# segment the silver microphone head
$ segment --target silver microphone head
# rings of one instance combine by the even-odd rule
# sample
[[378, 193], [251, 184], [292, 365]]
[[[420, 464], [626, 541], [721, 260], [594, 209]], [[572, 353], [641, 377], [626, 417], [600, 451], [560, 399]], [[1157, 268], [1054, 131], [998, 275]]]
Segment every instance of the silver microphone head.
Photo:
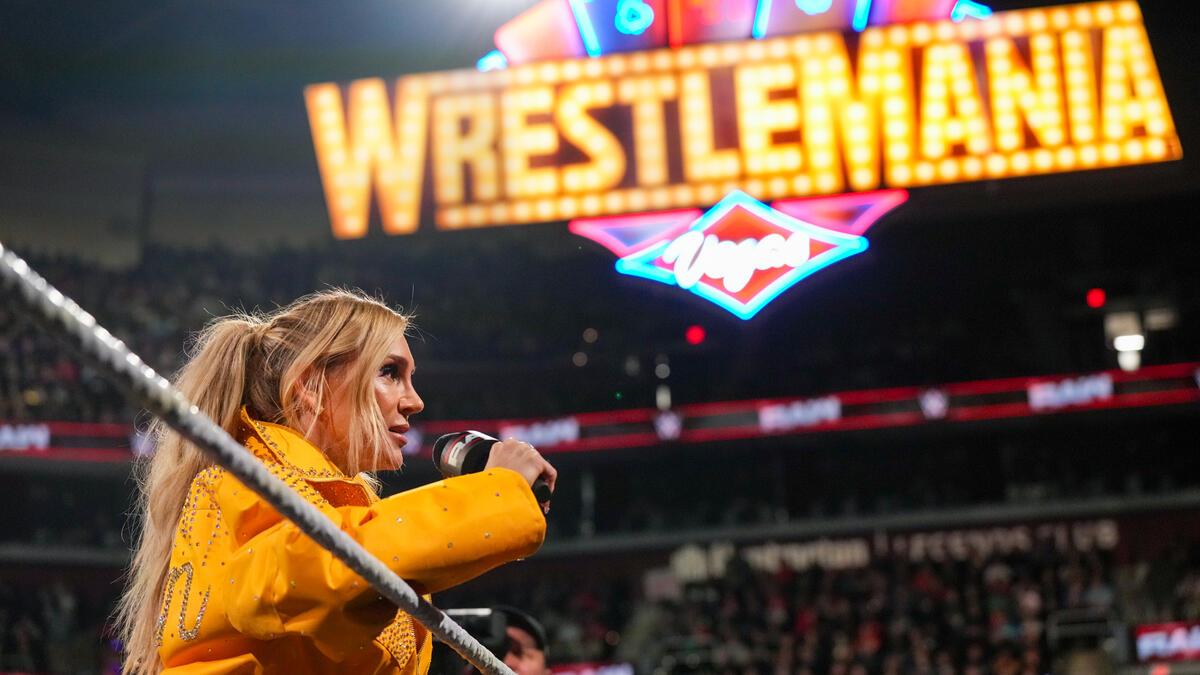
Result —
[[[471, 452], [482, 444], [488, 448], [499, 440], [479, 431], [470, 430], [463, 432], [454, 432], [440, 436], [433, 444], [433, 459], [440, 472], [447, 477], [456, 476], [481, 470], [486, 462], [488, 452], [478, 453]], [[473, 456], [480, 457], [476, 461], [470, 462]], [[466, 466], [469, 462], [480, 466]]]

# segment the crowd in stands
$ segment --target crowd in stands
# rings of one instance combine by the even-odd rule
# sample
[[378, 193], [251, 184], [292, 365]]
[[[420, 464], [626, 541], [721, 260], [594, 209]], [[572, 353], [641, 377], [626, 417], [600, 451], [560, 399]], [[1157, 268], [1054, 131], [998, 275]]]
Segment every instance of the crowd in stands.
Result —
[[[467, 378], [487, 376], [499, 369], [511, 373], [526, 370], [560, 372], [571, 367], [571, 355], [579, 347], [585, 324], [578, 314], [549, 313], [549, 305], [581, 302], [560, 285], [535, 298], [522, 298], [517, 292], [502, 292], [503, 280], [437, 274], [428, 244], [414, 237], [392, 255], [351, 245], [336, 252], [280, 249], [263, 252], [149, 250], [140, 264], [131, 269], [111, 270], [64, 258], [29, 256], [33, 267], [162, 373], [170, 374], [181, 364], [189, 337], [215, 317], [238, 311], [269, 310], [312, 291], [334, 286], [360, 288], [416, 315], [413, 339], [422, 370], [430, 373], [424, 388], [446, 391], [446, 396], [426, 395], [428, 416], [486, 416], [512, 401], [480, 389], [467, 400], [463, 395]], [[0, 307], [0, 421], [38, 420], [132, 421], [137, 411], [116, 389], [39, 326], [29, 321], [8, 303]], [[528, 409], [561, 406], [562, 392], [530, 386], [521, 399]], [[467, 267], [482, 268], [489, 257], [500, 254], [495, 245], [440, 252], [454, 259], [470, 256]], [[604, 320], [603, 311], [591, 313], [592, 320]], [[449, 365], [439, 378], [438, 363]], [[422, 272], [413, 268], [424, 260]]]
[[0, 576], [0, 673], [75, 675], [117, 675], [120, 671], [119, 644], [107, 635], [107, 618], [115, 602], [118, 585], [65, 574], [33, 584], [5, 583]]
[[[639, 574], [597, 576], [595, 568], [522, 576], [519, 583], [440, 593], [438, 603], [450, 608], [507, 602], [527, 609], [548, 627], [552, 663], [629, 662], [641, 673], [711, 673], [715, 675], [1033, 675], [1068, 672], [1061, 659], [1072, 650], [1104, 651], [1106, 659], [1122, 660], [1130, 627], [1139, 623], [1200, 619], [1200, 542], [1186, 538], [1159, 555], [1118, 561], [1112, 551], [1084, 551], [1046, 546], [1027, 552], [929, 562], [887, 557], [855, 569], [760, 570], [739, 557], [732, 558], [719, 578], [676, 585], [650, 593]], [[0, 672], [45, 673], [116, 673], [119, 647], [105, 631], [118, 583], [84, 577], [67, 570], [39, 584], [0, 583]], [[1082, 610], [1110, 621], [1110, 633], [1057, 643], [1050, 628], [1064, 610]]]
[[[1057, 503], [1110, 498], [1134, 499], [1200, 489], [1200, 477], [1189, 454], [1178, 451], [1194, 439], [1195, 423], [1183, 417], [1108, 424], [1065, 421], [1057, 428], [1043, 421], [1031, 429], [931, 438], [850, 438], [834, 435], [821, 439], [781, 439], [774, 442], [732, 443], [708, 450], [690, 446], [673, 452], [661, 449], [643, 456], [569, 466], [563, 473], [559, 537], [596, 534], [728, 530], [757, 526], [806, 523], [995, 506], [1048, 507]], [[571, 498], [584, 490], [575, 483], [586, 469], [594, 479], [594, 527], [586, 527]]]
[[[683, 585], [670, 597], [649, 598], [631, 584], [626, 587], [612, 581], [526, 584], [510, 588], [506, 601], [523, 602], [552, 627], [550, 652], [557, 662], [625, 661], [646, 673], [711, 673], [725, 675], [1035, 675], [1068, 672], [1061, 658], [1072, 650], [1106, 650], [1105, 658], [1121, 662], [1129, 625], [1144, 622], [1200, 619], [1200, 549], [1194, 540], [1158, 558], [1117, 563], [1111, 554], [1046, 548], [1028, 553], [915, 564], [899, 558], [879, 560], [858, 570], [759, 570], [734, 557], [722, 578]], [[1109, 633], [1058, 643], [1048, 629], [1065, 610], [1081, 610], [1099, 617], [1111, 627]]]
[[[1058, 270], [1026, 260], [1028, 270], [1006, 270], [1006, 291], [992, 296], [1000, 280], [970, 276], [971, 258], [951, 261], [957, 284], [950, 288], [893, 260], [873, 259], [860, 287], [843, 287], [832, 279], [803, 298], [803, 306], [769, 308], [760, 323], [744, 323], [707, 303], [681, 296], [667, 288], [614, 276], [609, 260], [567, 240], [568, 233], [526, 234], [520, 228], [483, 237], [418, 236], [341, 244], [319, 249], [258, 251], [146, 249], [140, 263], [129, 269], [108, 269], [66, 258], [28, 255], [31, 265], [160, 371], [169, 374], [181, 363], [187, 338], [214, 317], [239, 309], [269, 308], [330, 285], [362, 288], [417, 313], [414, 351], [421, 365], [427, 419], [517, 417], [655, 405], [656, 365], [669, 362], [674, 404], [766, 396], [819, 394], [848, 389], [927, 384], [1012, 375], [1094, 370], [1115, 367], [1115, 356], [1105, 346], [1096, 317], [1074, 317], [1057, 295], [1032, 299]], [[131, 421], [137, 411], [108, 382], [6, 302], [0, 309], [0, 420], [59, 419], [93, 421]], [[1146, 342], [1146, 363], [1194, 358], [1194, 319], [1186, 312], [1170, 334], [1156, 334]], [[703, 345], [688, 345], [683, 338], [687, 325], [704, 324], [709, 338]], [[520, 382], [519, 392], [474, 386], [483, 377]], [[863, 292], [875, 297], [869, 311], [845, 312]], [[1056, 349], [1028, 350], [1031, 341], [1060, 345]], [[504, 271], [486, 272], [502, 259]]]
[[[7, 515], [0, 520], [0, 545], [15, 544], [33, 547], [74, 548], [87, 551], [123, 552], [128, 550], [126, 515], [131, 509], [132, 484], [114, 473], [98, 476], [27, 475], [17, 472], [8, 472], [0, 477], [0, 512]], [[35, 517], [15, 517], [15, 514], [36, 514]]]

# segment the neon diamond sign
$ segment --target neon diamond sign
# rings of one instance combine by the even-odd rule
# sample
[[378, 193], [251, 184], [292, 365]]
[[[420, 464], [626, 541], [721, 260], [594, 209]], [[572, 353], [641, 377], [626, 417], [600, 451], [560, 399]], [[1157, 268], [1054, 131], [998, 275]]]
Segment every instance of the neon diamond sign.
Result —
[[573, 220], [570, 231], [598, 242], [618, 255], [617, 272], [680, 287], [722, 307], [742, 319], [750, 319], [791, 286], [828, 266], [867, 250], [869, 243], [863, 233], [883, 215], [908, 199], [906, 191], [898, 190], [809, 199], [783, 200], [769, 206], [736, 189], [705, 213], [696, 208], [623, 217]]

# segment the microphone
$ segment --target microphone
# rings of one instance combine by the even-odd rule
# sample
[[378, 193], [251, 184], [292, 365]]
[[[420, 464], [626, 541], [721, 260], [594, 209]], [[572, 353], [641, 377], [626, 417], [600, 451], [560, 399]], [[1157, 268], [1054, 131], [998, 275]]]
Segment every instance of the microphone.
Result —
[[[479, 431], [470, 430], [463, 432], [455, 432], [443, 435], [436, 439], [433, 445], [433, 460], [438, 469], [444, 477], [452, 477], [482, 471], [488, 462], [491, 446], [499, 440]], [[549, 502], [553, 493], [544, 479], [538, 478], [531, 486], [534, 496], [539, 503]]]

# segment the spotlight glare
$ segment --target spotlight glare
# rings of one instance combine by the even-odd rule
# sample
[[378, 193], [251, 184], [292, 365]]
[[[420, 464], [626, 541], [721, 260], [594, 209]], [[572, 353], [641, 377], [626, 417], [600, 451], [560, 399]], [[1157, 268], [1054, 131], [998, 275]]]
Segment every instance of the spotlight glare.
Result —
[[1118, 352], [1139, 352], [1145, 347], [1145, 339], [1144, 335], [1138, 334], [1132, 334], [1128, 335], [1121, 335], [1114, 338], [1113, 345]]

